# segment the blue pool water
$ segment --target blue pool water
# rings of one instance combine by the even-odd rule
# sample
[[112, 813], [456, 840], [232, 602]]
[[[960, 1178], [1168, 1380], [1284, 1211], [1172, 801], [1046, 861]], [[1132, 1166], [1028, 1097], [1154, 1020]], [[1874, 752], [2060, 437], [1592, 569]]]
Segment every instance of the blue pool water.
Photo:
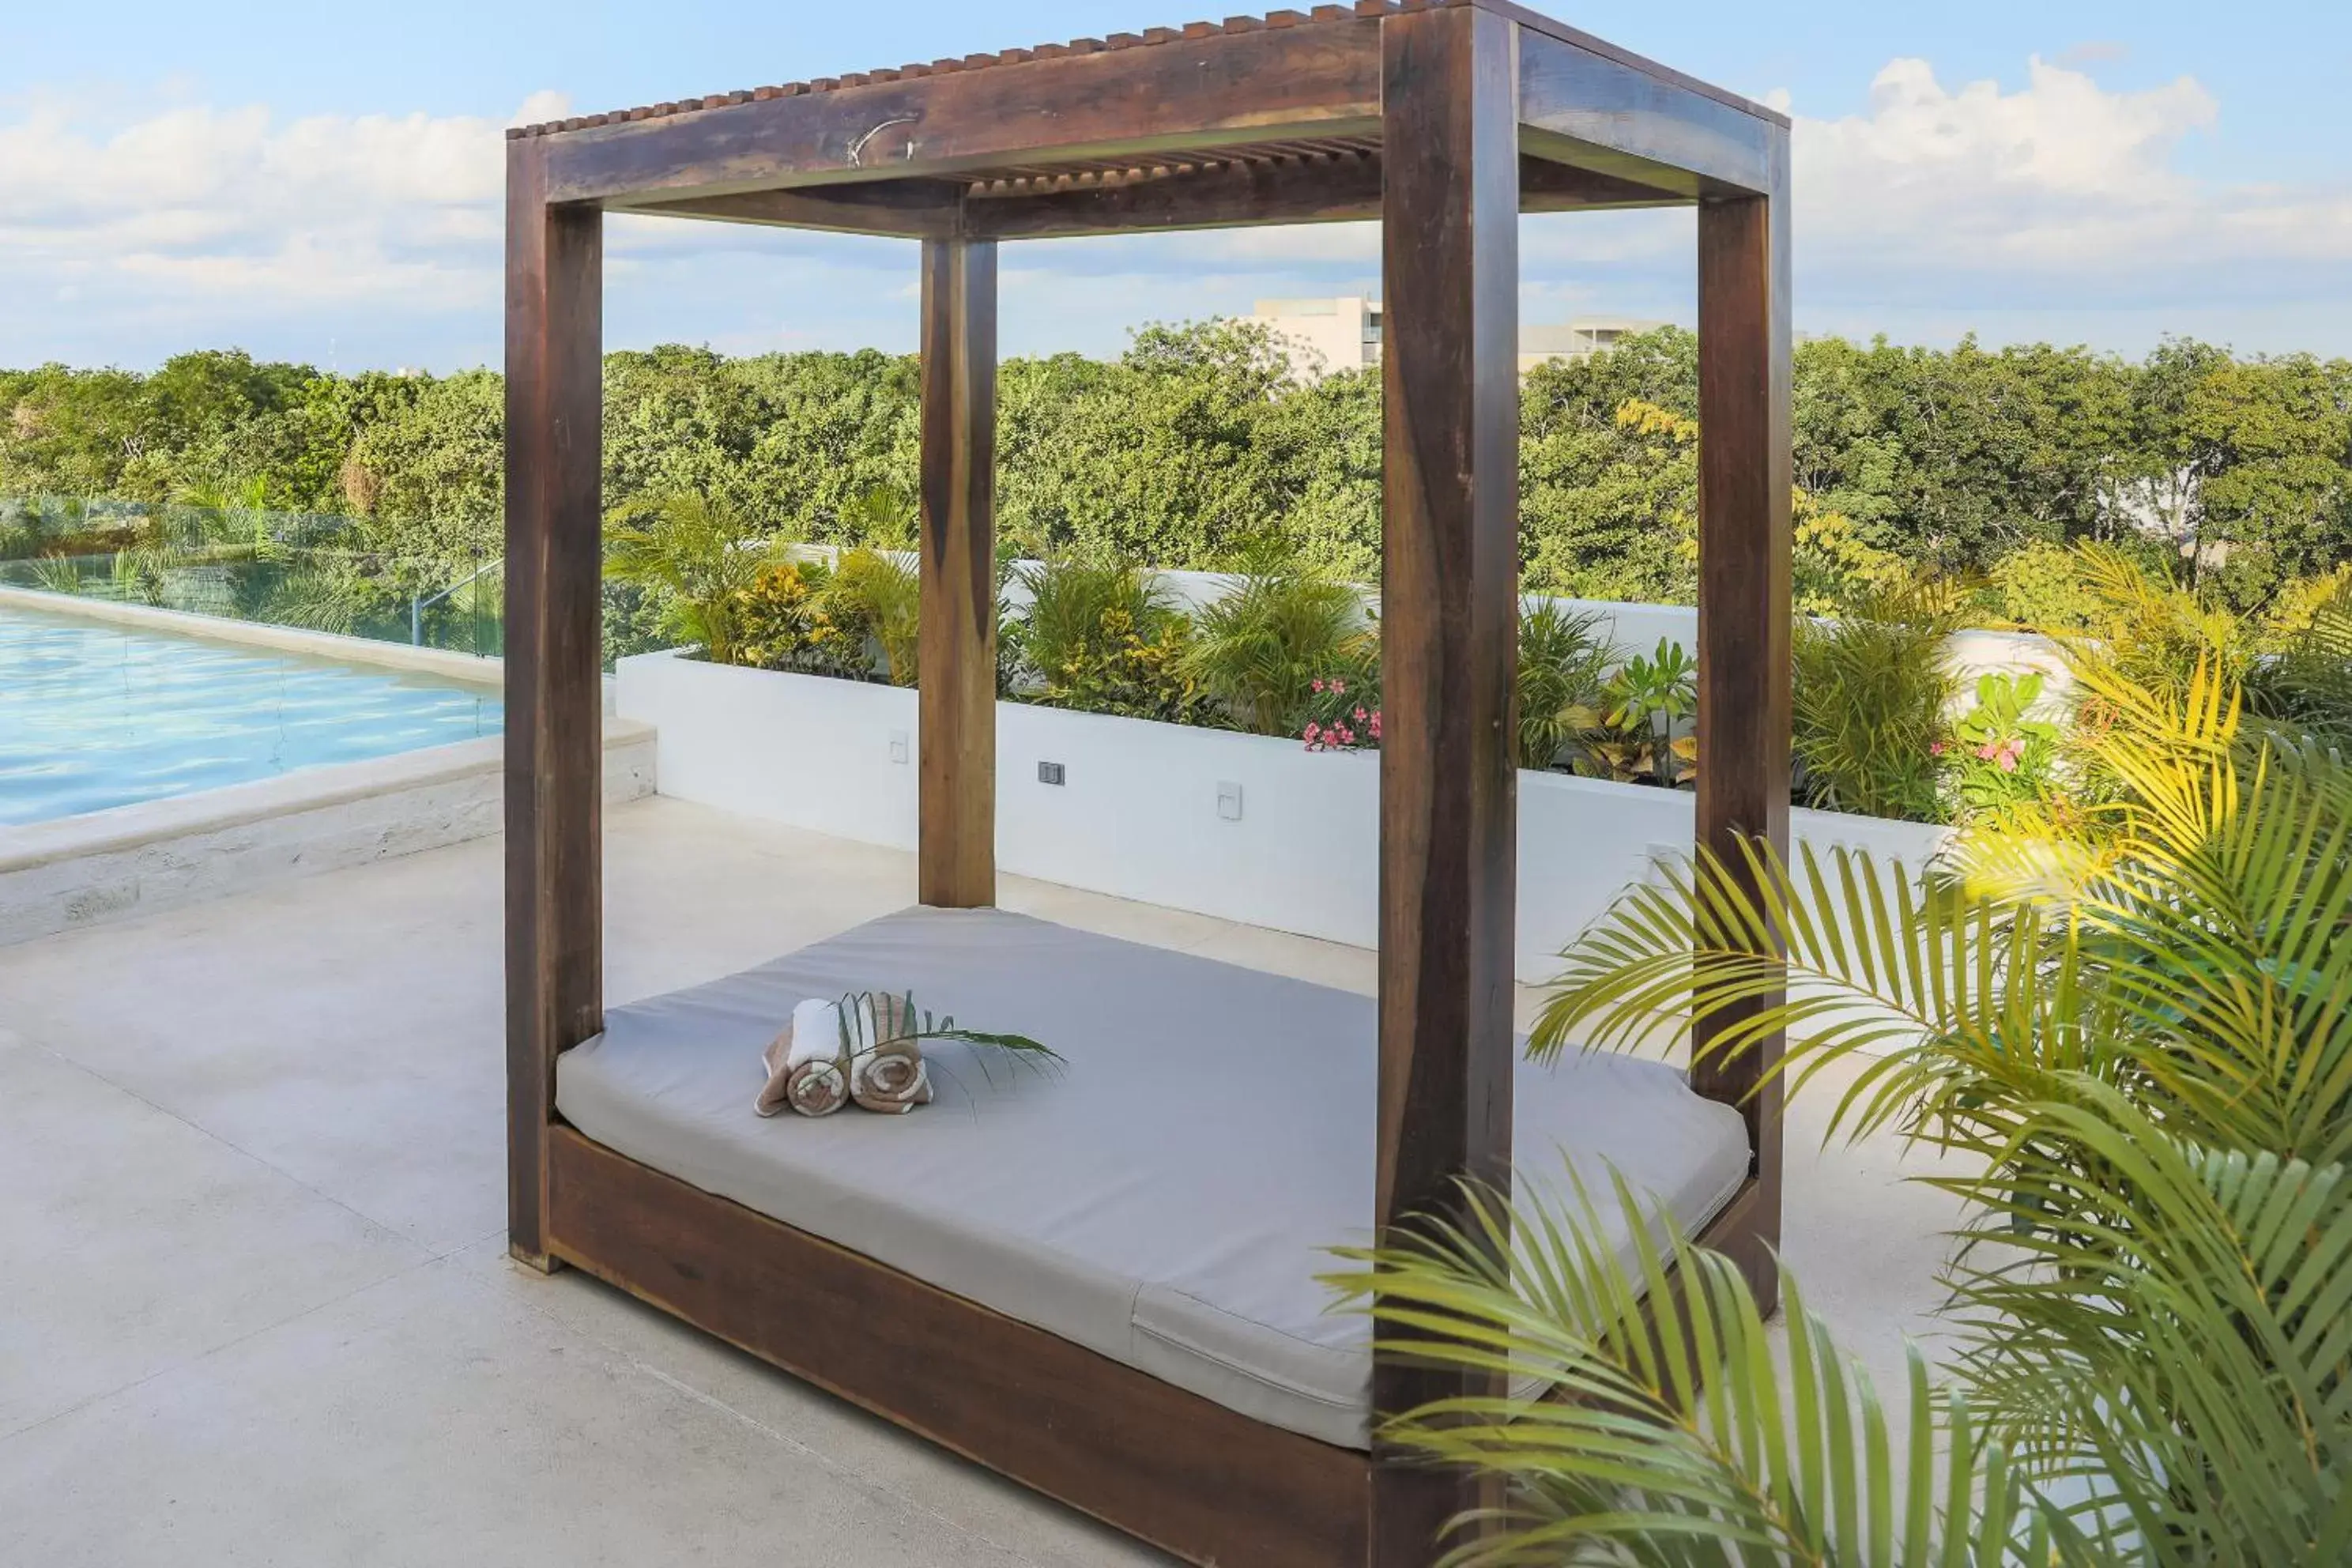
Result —
[[298, 769], [372, 758], [498, 733], [503, 707], [496, 693], [394, 670], [352, 666], [74, 618], [0, 610], [0, 826], [37, 822], [274, 776]]

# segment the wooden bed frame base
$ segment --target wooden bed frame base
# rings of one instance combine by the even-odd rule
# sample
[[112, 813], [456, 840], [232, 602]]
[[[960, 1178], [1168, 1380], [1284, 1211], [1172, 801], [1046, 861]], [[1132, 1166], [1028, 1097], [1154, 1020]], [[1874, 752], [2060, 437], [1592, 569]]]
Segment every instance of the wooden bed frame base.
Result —
[[[775, 1366], [975, 1462], [1192, 1563], [1274, 1568], [1360, 1568], [1366, 1561], [1373, 1458], [1266, 1424], [630, 1159], [561, 1124], [548, 1128], [548, 1254]], [[1701, 1236], [1751, 1274], [1771, 1268], [1752, 1215], [1759, 1194], [1748, 1182]]]

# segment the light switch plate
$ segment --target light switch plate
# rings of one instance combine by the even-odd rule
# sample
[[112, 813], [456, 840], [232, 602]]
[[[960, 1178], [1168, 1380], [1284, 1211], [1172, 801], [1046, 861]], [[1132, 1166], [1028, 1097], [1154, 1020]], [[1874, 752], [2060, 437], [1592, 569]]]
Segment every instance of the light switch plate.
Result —
[[1243, 785], [1238, 782], [1220, 781], [1217, 785], [1217, 813], [1220, 818], [1231, 821], [1242, 820], [1243, 815]]
[[1059, 786], [1065, 784], [1065, 766], [1062, 763], [1040, 761], [1037, 766], [1039, 782], [1045, 784]]
[[890, 762], [898, 764], [905, 764], [909, 762], [910, 749], [910, 739], [908, 731], [902, 730], [893, 730], [888, 734], [888, 752]]

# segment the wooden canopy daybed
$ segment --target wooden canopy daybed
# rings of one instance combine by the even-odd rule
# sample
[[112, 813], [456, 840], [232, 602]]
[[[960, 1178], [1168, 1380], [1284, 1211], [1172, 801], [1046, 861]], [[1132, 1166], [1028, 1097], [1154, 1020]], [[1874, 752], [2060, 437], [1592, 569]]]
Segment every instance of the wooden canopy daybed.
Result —
[[[1687, 204], [1697, 206], [1700, 393], [1699, 842], [1786, 838], [1790, 531], [1788, 128], [1782, 118], [1506, 3], [1360, 4], [952, 59], [524, 128], [509, 142], [507, 877], [511, 1250], [537, 1267], [572, 1264], [929, 1438], [1199, 1563], [1420, 1565], [1465, 1485], [1364, 1446], [1365, 1420], [1459, 1390], [1460, 1376], [1390, 1361], [1297, 1316], [1325, 1245], [1456, 1206], [1458, 1175], [1509, 1180], [1515, 1122], [1532, 1173], [1541, 1142], [1660, 1170], [1685, 1211], [1767, 1291], [1780, 1203], [1779, 1107], [1761, 1052], [1663, 1087], [1657, 1065], [1594, 1060], [1531, 1077], [1513, 1037], [1518, 214]], [[997, 246], [1001, 239], [1359, 218], [1384, 222], [1383, 679], [1379, 1000], [1372, 1002], [992, 912], [995, 763], [992, 498]], [[601, 234], [606, 210], [899, 236], [921, 244], [920, 908], [711, 986], [605, 1014], [601, 993], [599, 793]], [[1071, 1059], [1059, 1079], [964, 1089], [905, 1120], [756, 1121], [757, 1045], [801, 994], [903, 985], [978, 1026], [1037, 1033]]]

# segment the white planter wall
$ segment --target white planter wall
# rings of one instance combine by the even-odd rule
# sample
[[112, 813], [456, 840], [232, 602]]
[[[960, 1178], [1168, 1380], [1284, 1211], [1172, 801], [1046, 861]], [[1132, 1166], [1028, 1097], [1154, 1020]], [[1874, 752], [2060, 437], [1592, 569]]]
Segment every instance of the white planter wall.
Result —
[[[997, 854], [1002, 871], [1355, 945], [1374, 945], [1378, 930], [1378, 759], [1370, 753], [1313, 753], [1295, 742], [1000, 702]], [[709, 664], [658, 653], [619, 662], [618, 713], [656, 726], [660, 794], [844, 837], [911, 849], [918, 835], [917, 700], [913, 690]], [[1692, 839], [1694, 802], [1688, 794], [1547, 773], [1520, 773], [1517, 973], [1525, 981], [1549, 979], [1558, 952], [1660, 853], [1685, 852]], [[1822, 849], [1843, 843], [1919, 865], [1943, 843], [1946, 828], [1800, 810], [1792, 814], [1793, 836]], [[1239, 785], [1239, 819], [1220, 814], [1223, 785]], [[1040, 783], [1038, 763], [1061, 763], [1063, 784]]]

